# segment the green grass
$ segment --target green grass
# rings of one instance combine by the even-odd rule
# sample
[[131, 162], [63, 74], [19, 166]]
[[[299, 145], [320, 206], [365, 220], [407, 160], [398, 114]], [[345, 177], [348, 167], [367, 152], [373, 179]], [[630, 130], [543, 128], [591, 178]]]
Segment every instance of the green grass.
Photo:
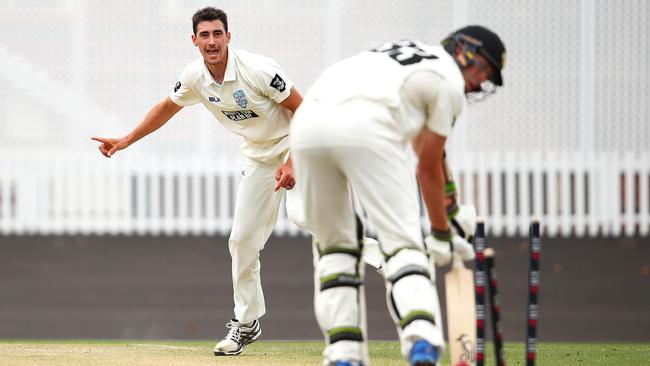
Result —
[[[235, 357], [216, 357], [212, 355], [213, 342], [199, 341], [154, 341], [148, 340], [136, 341], [66, 340], [0, 340], [0, 366], [55, 366], [64, 365], [105, 366], [191, 365], [321, 365], [322, 342], [283, 342], [261, 341], [248, 346], [242, 355]], [[650, 344], [612, 344], [542, 343], [538, 347], [538, 365], [546, 366], [585, 365], [594, 366], [603, 365], [648, 365], [650, 358]], [[399, 354], [398, 342], [372, 341], [370, 345], [371, 362], [375, 366], [406, 365]], [[507, 343], [506, 348], [507, 365], [524, 365], [524, 345], [520, 343]], [[487, 365], [494, 365], [494, 359], [490, 349], [488, 349]], [[447, 365], [449, 361], [445, 358], [442, 365]]]

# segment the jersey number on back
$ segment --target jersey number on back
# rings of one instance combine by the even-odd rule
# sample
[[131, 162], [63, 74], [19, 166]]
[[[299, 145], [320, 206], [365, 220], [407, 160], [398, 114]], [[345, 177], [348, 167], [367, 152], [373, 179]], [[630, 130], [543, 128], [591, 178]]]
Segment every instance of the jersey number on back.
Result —
[[438, 57], [427, 52], [419, 47], [412, 41], [404, 40], [406, 41], [390, 42], [371, 50], [373, 52], [378, 52], [385, 53], [396, 61], [402, 65], [409, 65], [417, 63], [425, 59], [437, 59]]

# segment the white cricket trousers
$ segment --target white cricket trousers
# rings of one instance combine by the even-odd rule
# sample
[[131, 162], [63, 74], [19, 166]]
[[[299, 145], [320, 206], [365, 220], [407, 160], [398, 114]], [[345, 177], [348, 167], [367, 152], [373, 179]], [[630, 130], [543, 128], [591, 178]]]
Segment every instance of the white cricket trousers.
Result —
[[381, 249], [386, 259], [385, 276], [387, 287], [387, 303], [400, 337], [403, 356], [407, 356], [414, 341], [424, 339], [437, 346], [444, 348], [437, 292], [431, 281], [432, 269], [425, 253], [420, 224], [418, 195], [408, 161], [405, 143], [389, 109], [370, 101], [354, 100], [341, 105], [324, 105], [312, 100], [306, 100], [293, 118], [290, 136], [297, 192], [303, 202], [306, 224], [313, 234], [317, 247], [314, 251], [316, 286], [315, 313], [328, 343], [324, 352], [325, 363], [344, 359], [365, 361], [367, 334], [357, 335], [365, 331], [365, 308], [354, 291], [355, 280], [362, 283], [362, 273], [356, 270], [358, 262], [351, 253], [359, 249], [356, 223], [351, 198], [350, 186], [376, 228]]
[[285, 161], [286, 153], [280, 157], [266, 162], [261, 162], [246, 158], [244, 163], [236, 197], [233, 224], [229, 239], [229, 247], [232, 263], [232, 276], [234, 296], [234, 315], [241, 323], [247, 323], [259, 318], [265, 314], [265, 304], [260, 275], [260, 253], [273, 230], [277, 220], [279, 208], [283, 198], [286, 194], [286, 209], [290, 220], [299, 222], [300, 209], [294, 192], [283, 189], [274, 192], [275, 178], [276, 169]]

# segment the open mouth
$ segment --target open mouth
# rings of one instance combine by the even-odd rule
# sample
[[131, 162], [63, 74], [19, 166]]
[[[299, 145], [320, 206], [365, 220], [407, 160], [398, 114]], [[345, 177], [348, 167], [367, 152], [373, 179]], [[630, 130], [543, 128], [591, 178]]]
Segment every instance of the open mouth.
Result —
[[206, 49], [206, 53], [210, 56], [215, 56], [219, 54], [219, 51], [215, 49], [216, 50], [212, 50]]

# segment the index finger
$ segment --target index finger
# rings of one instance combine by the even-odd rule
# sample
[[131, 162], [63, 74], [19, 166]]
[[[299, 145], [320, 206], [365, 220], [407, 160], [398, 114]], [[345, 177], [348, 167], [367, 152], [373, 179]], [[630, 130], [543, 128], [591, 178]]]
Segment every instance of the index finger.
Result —
[[97, 141], [102, 143], [106, 143], [108, 142], [106, 138], [96, 137], [91, 137], [91, 140]]
[[285, 187], [289, 179], [289, 176], [285, 174], [284, 174], [277, 182], [274, 188], [274, 191], [276, 191], [283, 187]]
[[276, 181], [279, 181], [281, 178], [283, 174], [282, 169], [282, 167], [280, 167], [276, 169], [275, 178]]

